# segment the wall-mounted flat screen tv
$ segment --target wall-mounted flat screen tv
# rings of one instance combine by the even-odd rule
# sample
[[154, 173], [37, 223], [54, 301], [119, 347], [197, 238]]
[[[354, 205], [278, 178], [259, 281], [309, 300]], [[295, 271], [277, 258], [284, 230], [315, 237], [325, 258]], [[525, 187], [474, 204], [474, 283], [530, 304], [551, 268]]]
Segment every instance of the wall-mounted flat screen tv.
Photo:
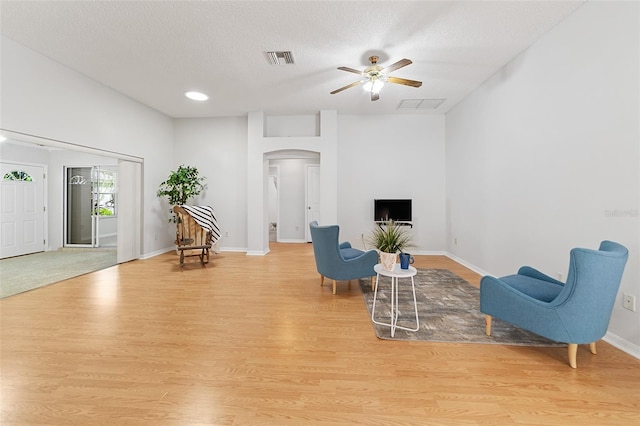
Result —
[[412, 199], [374, 199], [374, 221], [385, 221], [392, 220], [398, 222], [412, 222]]

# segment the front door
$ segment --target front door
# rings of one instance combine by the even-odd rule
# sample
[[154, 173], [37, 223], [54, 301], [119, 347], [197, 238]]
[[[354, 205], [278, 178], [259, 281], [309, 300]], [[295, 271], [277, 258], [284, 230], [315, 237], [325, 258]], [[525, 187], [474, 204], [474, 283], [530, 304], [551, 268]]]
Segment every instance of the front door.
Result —
[[2, 179], [0, 185], [0, 257], [3, 258], [44, 251], [45, 247], [44, 228], [45, 219], [44, 202], [44, 183], [45, 175], [43, 166], [31, 166], [8, 163], [0, 163], [0, 175]]

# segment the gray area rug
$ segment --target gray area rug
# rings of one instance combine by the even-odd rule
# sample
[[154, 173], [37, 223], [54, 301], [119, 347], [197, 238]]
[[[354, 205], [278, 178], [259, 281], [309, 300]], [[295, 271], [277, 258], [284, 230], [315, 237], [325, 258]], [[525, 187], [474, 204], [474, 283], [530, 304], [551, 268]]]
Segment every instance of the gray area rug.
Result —
[[[478, 343], [532, 346], [566, 346], [566, 344], [549, 340], [494, 318], [492, 325], [492, 336], [485, 336], [485, 315], [479, 311], [479, 290], [447, 269], [419, 269], [415, 278], [416, 295], [420, 328], [415, 332], [396, 329], [393, 339], [390, 333], [390, 328], [372, 323], [377, 337], [381, 339], [467, 343]], [[397, 325], [415, 329], [415, 314], [410, 279], [400, 279], [399, 296], [400, 314]], [[376, 320], [382, 322], [390, 322], [390, 294], [391, 278], [381, 276], [378, 285], [378, 296], [376, 304]], [[370, 317], [374, 293], [369, 279], [359, 280]]]
[[44, 252], [14, 257], [0, 260], [0, 299], [77, 276], [116, 265], [116, 249], [61, 249], [61, 250]]

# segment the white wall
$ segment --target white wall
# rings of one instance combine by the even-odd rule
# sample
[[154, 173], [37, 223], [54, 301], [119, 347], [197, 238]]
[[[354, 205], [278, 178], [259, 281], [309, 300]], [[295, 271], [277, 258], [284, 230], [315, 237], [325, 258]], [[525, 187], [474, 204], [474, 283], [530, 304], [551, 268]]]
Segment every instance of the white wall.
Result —
[[[261, 112], [250, 112], [248, 117], [247, 158], [247, 253], [254, 255], [266, 254], [269, 250], [268, 191], [269, 160], [276, 157], [279, 153], [290, 151], [299, 151], [319, 154], [321, 171], [319, 180], [320, 204], [320, 222], [333, 223], [337, 220], [337, 112], [333, 110], [321, 110], [319, 116], [319, 135], [291, 136], [270, 136], [265, 133], [265, 122], [270, 120]], [[297, 130], [304, 126], [305, 120], [301, 121], [295, 115], [289, 118]], [[281, 119], [277, 127], [282, 131], [278, 134], [286, 134], [286, 119]], [[308, 122], [313, 130], [313, 121]]]
[[48, 149], [39, 147], [13, 143], [9, 139], [8, 141], [0, 143], [0, 160], [3, 162], [32, 165], [48, 165], [50, 158], [49, 151]]
[[247, 117], [228, 117], [226, 118], [175, 119], [175, 140], [176, 148], [173, 169], [182, 164], [197, 167], [201, 174], [207, 178], [206, 183], [207, 189], [192, 203], [210, 205], [215, 209], [220, 228], [223, 236], [219, 247], [224, 250], [247, 250], [247, 196]]
[[365, 242], [374, 225], [373, 200], [377, 198], [412, 199], [412, 213], [414, 225], [412, 230], [414, 247], [409, 251], [416, 253], [442, 252], [445, 248], [445, 121], [443, 115], [339, 115], [338, 127], [339, 187], [338, 205], [341, 240], [349, 240], [353, 246], [363, 248], [363, 234]]
[[[338, 199], [338, 222], [341, 226], [341, 239], [350, 240], [354, 246], [362, 247], [362, 235], [373, 230], [373, 198], [413, 198], [415, 253], [441, 252], [445, 251], [444, 116], [412, 114], [393, 116], [339, 115], [337, 130], [338, 148], [337, 193], [332, 195]], [[208, 187], [203, 200], [215, 207], [223, 232], [229, 232], [229, 237], [223, 237], [221, 244], [222, 250], [247, 250], [246, 213], [247, 209], [246, 118], [208, 118], [204, 119], [175, 119], [176, 155], [175, 165], [184, 164], [195, 165], [208, 179]], [[303, 230], [298, 219], [291, 219], [289, 232], [282, 234], [285, 224], [279, 224], [281, 237], [290, 240], [304, 239]], [[278, 129], [296, 127], [299, 116], [278, 116]], [[283, 144], [280, 148], [300, 148], [301, 143], [296, 137], [286, 137], [294, 142], [288, 147]], [[272, 159], [269, 163], [274, 165], [283, 160]], [[307, 143], [315, 149], [315, 138]], [[320, 174], [327, 172], [323, 166]], [[307, 135], [304, 130], [300, 130], [300, 134]]]
[[635, 2], [588, 2], [490, 79], [446, 116], [447, 150], [447, 248], [452, 254], [478, 268], [498, 276], [513, 273], [523, 264], [529, 264], [553, 276], [567, 273], [569, 249], [577, 246], [595, 249], [604, 238], [620, 242], [629, 248], [630, 255], [609, 329], [611, 339], [620, 339], [640, 355], [640, 313], [622, 309], [621, 293], [626, 292], [640, 296], [640, 169], [639, 4]]
[[159, 184], [166, 176], [173, 165], [173, 121], [166, 116], [8, 39], [2, 35], [0, 39], [1, 103], [0, 127], [4, 129], [57, 140], [73, 144], [145, 158], [144, 166], [143, 253], [150, 254], [171, 245], [172, 236], [166, 223], [166, 214], [160, 200], [155, 196]]

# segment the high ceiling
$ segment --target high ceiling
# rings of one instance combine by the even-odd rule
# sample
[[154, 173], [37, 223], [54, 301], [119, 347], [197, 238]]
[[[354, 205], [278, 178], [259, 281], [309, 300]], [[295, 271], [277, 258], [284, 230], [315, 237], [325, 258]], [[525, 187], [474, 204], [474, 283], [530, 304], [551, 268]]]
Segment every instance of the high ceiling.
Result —
[[[341, 113], [444, 113], [582, 4], [582, 0], [564, 1], [190, 1], [3, 1], [1, 5], [1, 30], [3, 35], [171, 117], [207, 117], [244, 115], [250, 111], [263, 111], [268, 114], [311, 114], [323, 109], [334, 109]], [[331, 91], [358, 80], [358, 75], [336, 69], [339, 65], [364, 70], [371, 54], [380, 56], [379, 65], [385, 66], [406, 57], [414, 63], [394, 72], [393, 76], [423, 81], [419, 89], [387, 83], [375, 103], [359, 86], [331, 96]], [[445, 99], [437, 108], [406, 109], [398, 110], [402, 100]], [[292, 51], [295, 65], [270, 65], [266, 51]], [[207, 102], [200, 103], [184, 98], [184, 91], [200, 90], [211, 96]]]

